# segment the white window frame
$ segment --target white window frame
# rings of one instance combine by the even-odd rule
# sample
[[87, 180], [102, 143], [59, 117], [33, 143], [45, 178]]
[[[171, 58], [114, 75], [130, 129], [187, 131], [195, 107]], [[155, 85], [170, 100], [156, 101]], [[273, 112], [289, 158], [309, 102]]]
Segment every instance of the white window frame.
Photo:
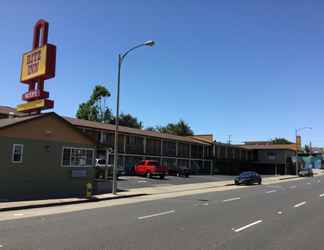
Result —
[[[23, 162], [24, 146], [23, 144], [13, 144], [12, 150], [12, 154], [11, 159], [12, 163], [21, 163]], [[17, 146], [21, 147], [21, 156], [19, 161], [15, 161], [14, 158], [15, 150]]]
[[[85, 168], [93, 167], [94, 165], [95, 150], [92, 148], [71, 147], [67, 146], [63, 146], [62, 148], [61, 159], [61, 167], [70, 168], [72, 167]], [[71, 165], [72, 159], [72, 150], [84, 150], [88, 151], [88, 150], [92, 151], [92, 154], [91, 165], [83, 165], [85, 166], [79, 165]], [[70, 165], [63, 165], [63, 161], [64, 151], [65, 149], [69, 149], [71, 150], [70, 157]]]

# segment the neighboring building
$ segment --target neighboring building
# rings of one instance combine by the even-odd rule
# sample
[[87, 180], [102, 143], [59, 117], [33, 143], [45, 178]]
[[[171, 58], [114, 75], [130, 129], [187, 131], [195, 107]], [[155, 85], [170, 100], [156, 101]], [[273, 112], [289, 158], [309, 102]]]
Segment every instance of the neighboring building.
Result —
[[15, 111], [17, 110], [13, 108], [8, 106], [0, 106], [0, 119], [2, 119], [12, 117], [21, 117], [26, 115], [26, 114]]
[[[213, 143], [192, 137], [187, 137], [150, 131], [145, 130], [119, 126], [118, 152], [119, 151], [118, 167], [124, 170], [125, 174], [129, 175], [136, 163], [145, 159], [153, 159], [158, 161], [169, 168], [184, 167], [188, 167], [195, 173], [209, 173], [212, 166], [213, 154]], [[98, 158], [105, 158], [109, 148], [114, 149], [114, 125], [90, 121], [73, 118], [63, 117], [73, 125], [97, 141], [98, 148], [97, 155]], [[113, 164], [113, 155], [109, 155], [109, 162]]]
[[261, 143], [254, 144], [251, 142], [240, 146], [241, 148], [246, 149], [252, 151], [254, 156], [251, 165], [251, 169], [263, 174], [296, 174], [295, 166], [292, 160], [296, 153], [296, 144], [270, 144], [272, 143], [260, 144]]
[[94, 172], [94, 157], [96, 145], [91, 139], [71, 125], [69, 122], [54, 113], [46, 113], [38, 115], [15, 118], [4, 119], [0, 119], [0, 199], [18, 199], [23, 198], [75, 196], [84, 195], [85, 191], [85, 185], [93, 180]]
[[214, 160], [213, 169], [213, 173], [224, 174], [238, 174], [243, 171], [248, 170], [250, 163], [254, 161], [256, 157], [254, 151], [252, 150], [241, 148], [240, 146], [236, 145], [222, 143], [214, 142], [213, 146], [214, 146], [213, 150]]

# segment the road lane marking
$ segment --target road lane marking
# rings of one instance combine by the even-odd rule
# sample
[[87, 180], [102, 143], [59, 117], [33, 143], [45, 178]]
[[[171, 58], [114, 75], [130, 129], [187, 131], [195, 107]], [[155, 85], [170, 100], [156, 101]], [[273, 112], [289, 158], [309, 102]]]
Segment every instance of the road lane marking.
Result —
[[240, 200], [240, 197], [236, 197], [234, 198], [226, 199], [221, 202], [228, 202], [238, 200]]
[[309, 182], [306, 184], [310, 185], [312, 183]]
[[267, 191], [264, 193], [268, 194], [273, 193], [278, 191], [276, 190], [269, 190], [271, 191]]
[[25, 214], [19, 213], [17, 213], [12, 215], [16, 216], [23, 216]]
[[296, 188], [295, 184], [294, 186], [290, 186], [291, 189], [295, 189]]
[[138, 183], [146, 183], [148, 181], [138, 181]]
[[0, 245], [0, 248], [4, 247], [2, 246], [4, 245]]
[[297, 208], [306, 204], [306, 201], [299, 203], [294, 205], [295, 208]]
[[321, 196], [319, 197], [324, 197], [324, 193], [319, 195]]
[[139, 220], [150, 218], [154, 217], [159, 216], [170, 214], [175, 213], [175, 210], [171, 210], [167, 211], [159, 213], [149, 215], [138, 217]]
[[258, 224], [264, 221], [262, 220], [258, 220], [256, 221], [244, 226], [237, 229], [233, 229], [235, 228], [231, 229], [235, 232], [239, 232], [244, 230], [248, 228]]
[[278, 211], [277, 213], [278, 215], [282, 215], [284, 213], [282, 211]]

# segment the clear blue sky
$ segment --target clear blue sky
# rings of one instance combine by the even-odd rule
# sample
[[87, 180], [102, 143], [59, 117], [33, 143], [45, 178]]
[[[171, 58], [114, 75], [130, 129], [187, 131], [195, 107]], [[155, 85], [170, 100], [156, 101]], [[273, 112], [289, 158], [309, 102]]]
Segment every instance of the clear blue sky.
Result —
[[57, 77], [46, 82], [46, 86], [55, 102], [55, 112], [64, 115], [74, 116], [79, 104], [87, 99], [95, 84], [104, 83], [112, 93], [109, 103], [114, 112], [118, 53], [145, 40], [154, 39], [157, 43], [154, 48], [142, 48], [129, 55], [124, 64], [122, 75], [121, 110], [135, 115], [147, 126], [161, 125], [183, 119], [190, 124], [195, 133], [213, 133], [217, 140], [225, 141], [230, 133], [234, 143], [250, 140], [262, 140], [277, 137], [284, 137], [293, 140], [295, 127], [313, 126], [313, 130], [302, 132], [304, 143], [312, 139], [313, 145], [324, 146], [323, 106], [324, 88], [324, 2], [304, 0], [267, 1], [253, 0], [236, 1], [160, 0], [70, 1], [2, 0], [0, 4], [0, 20], [1, 34], [0, 47], [1, 57], [0, 64], [1, 80], [0, 105], [15, 105], [21, 102], [21, 96], [28, 88], [19, 82], [21, 54], [31, 49], [33, 24], [40, 18], [50, 21], [49, 42], [57, 45]]

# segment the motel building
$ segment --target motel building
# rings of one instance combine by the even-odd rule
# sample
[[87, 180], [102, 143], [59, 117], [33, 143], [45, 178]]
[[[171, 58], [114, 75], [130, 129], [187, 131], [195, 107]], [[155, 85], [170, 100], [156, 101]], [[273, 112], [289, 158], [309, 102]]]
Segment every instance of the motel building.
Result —
[[[106, 186], [102, 185], [102, 180], [96, 180], [95, 158], [109, 158], [108, 163], [113, 164], [114, 138], [114, 125], [60, 116], [53, 112], [33, 115], [23, 114], [10, 107], [0, 106], [0, 160], [1, 164], [0, 187], [0, 199], [13, 199], [43, 197], [85, 196], [86, 183], [91, 183], [97, 193], [110, 191], [111, 180], [106, 180]], [[125, 175], [129, 175], [135, 164], [145, 159], [156, 159], [169, 168], [184, 167], [190, 168], [194, 174], [210, 174], [213, 167], [213, 144], [211, 136], [185, 137], [120, 126], [119, 141], [119, 152], [118, 167]], [[103, 187], [101, 191], [99, 184]]]
[[[96, 193], [110, 192], [111, 179], [96, 180], [95, 159], [108, 159], [108, 163], [113, 165], [114, 139], [114, 125], [68, 117], [60, 116], [53, 112], [34, 115], [23, 114], [8, 106], [0, 106], [0, 160], [1, 164], [0, 187], [0, 199], [26, 197], [49, 197], [84, 196], [86, 184], [91, 183]], [[181, 167], [188, 167], [193, 174], [227, 174], [236, 175], [243, 171], [254, 170], [261, 174], [293, 174], [295, 169], [291, 159], [295, 153], [295, 144], [287, 145], [262, 145], [251, 143], [240, 145], [234, 145], [216, 142], [211, 135], [180, 136], [120, 126], [118, 152], [119, 152], [118, 167], [125, 175], [131, 175], [133, 167], [139, 162], [145, 159], [156, 160], [170, 169]]]

